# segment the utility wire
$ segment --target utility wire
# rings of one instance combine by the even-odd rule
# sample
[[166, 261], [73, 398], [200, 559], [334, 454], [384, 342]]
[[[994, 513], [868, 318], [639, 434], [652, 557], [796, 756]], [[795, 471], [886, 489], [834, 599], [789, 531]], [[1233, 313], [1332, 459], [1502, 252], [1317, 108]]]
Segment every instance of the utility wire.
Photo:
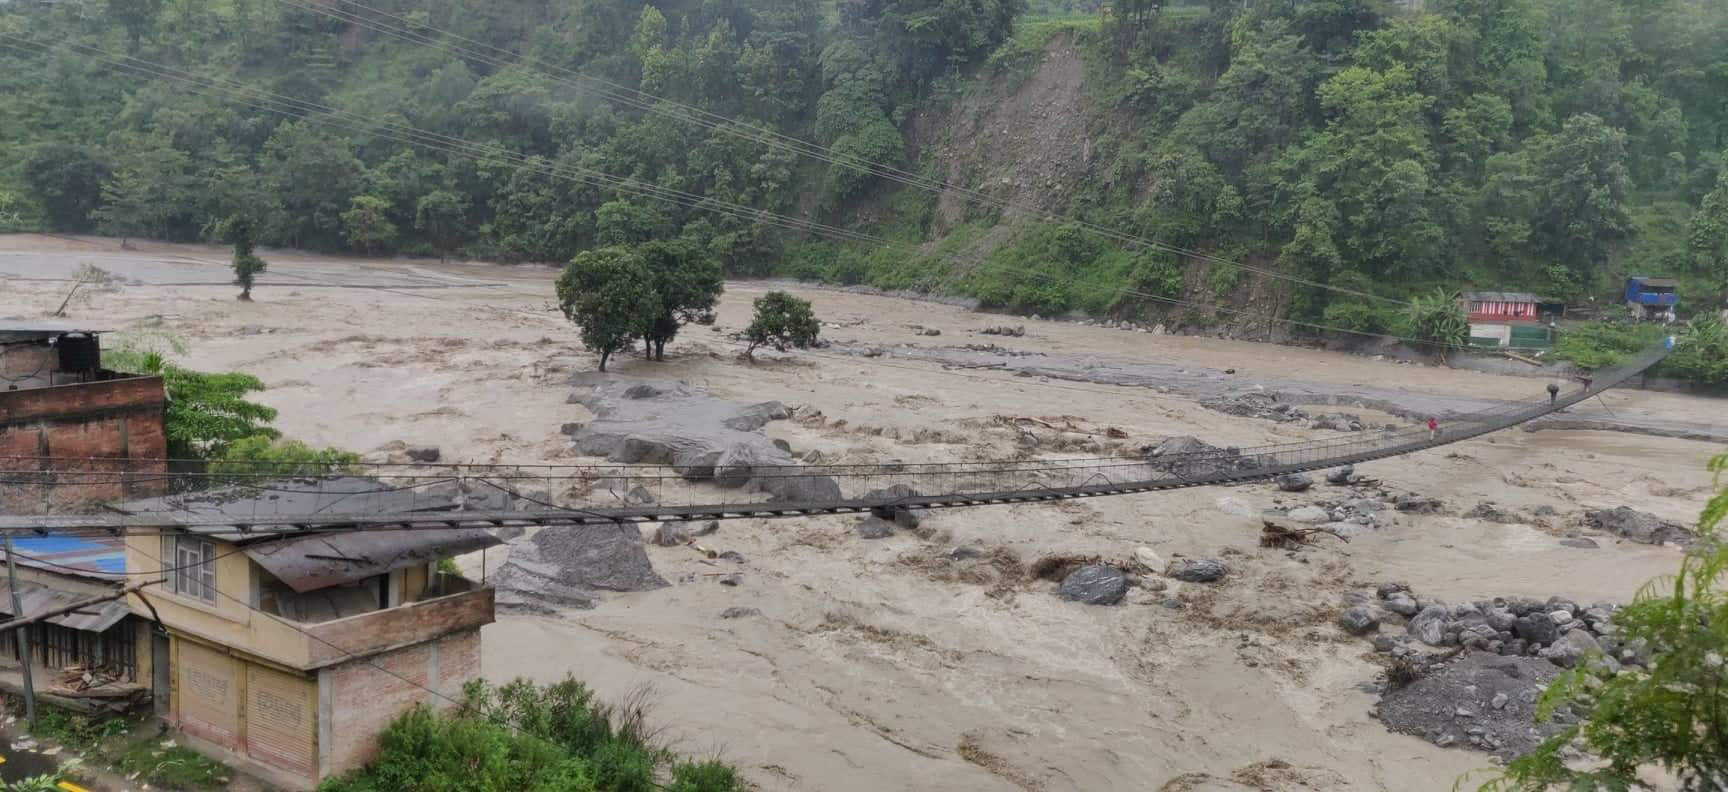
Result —
[[[512, 165], [543, 175], [632, 192], [699, 211], [708, 211], [807, 233], [910, 250], [911, 246], [842, 228], [786, 216], [577, 167], [564, 165], [547, 166], [541, 159], [405, 126], [374, 122], [315, 103], [275, 94], [231, 81], [203, 78], [128, 55], [123, 62], [98, 49], [69, 44], [64, 45], [117, 67], [145, 75], [204, 88], [201, 92], [221, 98], [223, 90], [236, 94], [225, 98], [259, 109], [363, 134], [367, 134], [452, 155]], [[1267, 316], [1262, 320], [1375, 338], [1391, 337], [1415, 343], [1462, 350], [1468, 346], [1348, 329], [1291, 319]], [[1227, 307], [1180, 300], [1124, 287], [1119, 293], [1169, 303], [1242, 314], [1247, 312]], [[55, 48], [1, 32], [0, 36], [49, 53]], [[1064, 283], [1059, 277], [1027, 269], [1019, 271], [1032, 276]], [[428, 294], [414, 294], [427, 299], [441, 299]], [[325, 114], [330, 118], [313, 117], [312, 113]], [[238, 87], [222, 88], [223, 83]]]
[[[353, 0], [338, 0], [328, 5], [292, 0], [275, 0], [280, 3], [414, 43], [439, 48], [451, 54], [504, 69], [530, 70], [530, 66], [577, 90], [667, 118], [763, 144], [937, 194], [959, 193], [973, 202], [1071, 224], [1125, 245], [1167, 252], [1212, 263], [1233, 266], [1289, 282], [1390, 304], [1403, 305], [1399, 300], [1316, 281], [1123, 232], [1027, 204], [1009, 201], [969, 188], [921, 176], [880, 163], [844, 155], [816, 143], [755, 126], [710, 111], [597, 78], [530, 56], [522, 55]], [[342, 9], [343, 5], [363, 10], [366, 14]], [[451, 45], [447, 40], [462, 42], [474, 46]]]

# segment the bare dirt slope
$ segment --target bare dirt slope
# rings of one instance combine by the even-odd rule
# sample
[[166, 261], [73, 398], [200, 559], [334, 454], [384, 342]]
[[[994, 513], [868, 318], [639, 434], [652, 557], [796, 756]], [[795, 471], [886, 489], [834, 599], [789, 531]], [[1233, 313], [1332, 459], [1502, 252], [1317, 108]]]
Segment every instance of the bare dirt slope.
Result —
[[[1333, 626], [1341, 595], [1392, 578], [1444, 599], [1513, 594], [1624, 601], [1648, 578], [1675, 568], [1676, 550], [1601, 540], [1598, 550], [1559, 545], [1582, 509], [1628, 505], [1689, 523], [1707, 496], [1706, 443], [1617, 433], [1509, 432], [1363, 468], [1392, 487], [1438, 497], [1459, 513], [1486, 499], [1518, 510], [1555, 509], [1546, 526], [1411, 514], [1354, 540], [1295, 553], [1258, 548], [1258, 510], [1322, 495], [1283, 495], [1261, 485], [1036, 505], [943, 511], [926, 521], [931, 534], [860, 540], [850, 518], [727, 522], [703, 543], [742, 554], [745, 563], [720, 570], [688, 548], [647, 548], [668, 589], [607, 596], [596, 609], [550, 617], [505, 615], [485, 632], [485, 673], [492, 678], [580, 676], [610, 698], [651, 686], [659, 719], [686, 752], [723, 754], [764, 790], [1445, 789], [1487, 757], [1393, 734], [1367, 716], [1376, 669], [1366, 645]], [[341, 260], [277, 253], [252, 305], [235, 302], [220, 249], [160, 246], [121, 252], [113, 241], [0, 237], [0, 272], [53, 279], [87, 260], [138, 281], [73, 309], [72, 317], [126, 329], [109, 343], [171, 333], [190, 345], [182, 359], [196, 368], [250, 370], [272, 386], [262, 398], [282, 411], [277, 425], [293, 438], [367, 451], [392, 441], [439, 445], [451, 461], [577, 461], [558, 425], [589, 418], [569, 397], [569, 377], [594, 365], [550, 303], [552, 273], [542, 269]], [[823, 419], [770, 423], [768, 433], [836, 461], [976, 459], [1026, 453], [995, 416], [1029, 416], [1103, 436], [1113, 426], [1132, 444], [1181, 433], [1238, 445], [1319, 436], [1315, 429], [1226, 416], [1151, 388], [1059, 381], [917, 361], [804, 353], [745, 364], [721, 332], [689, 327], [661, 365], [627, 357], [615, 363], [622, 375], [685, 380], [740, 403], [777, 399]], [[1052, 355], [1131, 358], [1266, 377], [1483, 398], [1529, 398], [1533, 381], [1388, 363], [1292, 348], [1031, 322], [1015, 346]], [[1057, 600], [1051, 583], [1018, 581], [1012, 566], [1055, 553], [1124, 557], [1143, 544], [1162, 555], [1220, 558], [1232, 569], [1224, 584], [1131, 589], [1124, 605], [1098, 608]], [[931, 303], [808, 290], [833, 339], [880, 345], [991, 342], [974, 332], [1002, 320]], [[1699, 422], [1720, 421], [1721, 402], [1629, 391], [1608, 396], [1610, 408]], [[58, 303], [66, 283], [0, 279], [0, 316], [38, 316]], [[719, 329], [739, 329], [763, 284], [732, 284], [720, 309]], [[992, 553], [986, 567], [942, 558], [955, 545]], [[742, 570], [741, 586], [720, 586], [713, 572]]]
[[[1028, 76], [1009, 88], [991, 88], [989, 94], [967, 97], [948, 110], [939, 148], [947, 183], [980, 191], [1007, 202], [1046, 210], [1066, 206], [1078, 178], [1085, 173], [1090, 151], [1084, 93], [1085, 61], [1068, 36], [1053, 37]], [[968, 198], [951, 188], [938, 196], [937, 215], [940, 224], [952, 226], [964, 220]]]

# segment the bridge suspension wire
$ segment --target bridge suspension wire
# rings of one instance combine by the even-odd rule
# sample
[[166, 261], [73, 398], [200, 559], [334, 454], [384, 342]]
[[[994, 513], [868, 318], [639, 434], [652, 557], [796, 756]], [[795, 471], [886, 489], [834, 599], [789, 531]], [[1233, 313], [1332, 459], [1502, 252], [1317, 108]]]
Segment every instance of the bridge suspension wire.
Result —
[[[1593, 383], [1553, 400], [1507, 403], [1472, 414], [1447, 417], [1437, 437], [1423, 429], [1367, 433], [1348, 438], [1233, 448], [1209, 448], [1127, 458], [1094, 458], [1062, 462], [1032, 459], [933, 464], [910, 470], [899, 464], [755, 466], [729, 472], [723, 465], [598, 465], [579, 474], [548, 476], [545, 470], [514, 470], [509, 466], [472, 466], [451, 486], [449, 470], [436, 472], [442, 490], [420, 493], [411, 474], [377, 474], [392, 486], [358, 485], [352, 473], [292, 477], [303, 483], [297, 496], [249, 499], [242, 508], [199, 511], [195, 502], [200, 493], [216, 491], [219, 502], [242, 503], [247, 481], [271, 476], [181, 475], [178, 480], [192, 485], [163, 499], [160, 508], [121, 514], [69, 514], [54, 508], [62, 491], [67, 507], [92, 501], [92, 491], [115, 487], [114, 471], [14, 470], [7, 494], [43, 506], [39, 514], [0, 517], [0, 529], [48, 534], [66, 530], [213, 529], [261, 536], [329, 530], [410, 530], [514, 524], [578, 525], [807, 516], [1038, 502], [1251, 482], [1289, 473], [1326, 469], [1426, 450], [1521, 424], [1582, 402], [1641, 373], [1667, 356], [1671, 347], [1666, 343], [1598, 373]], [[552, 506], [561, 487], [567, 497], [589, 498], [582, 506]], [[715, 496], [744, 486], [748, 498]], [[619, 506], [592, 502], [609, 494]], [[78, 475], [93, 476], [80, 492]], [[478, 495], [475, 487], [485, 487], [496, 494]], [[32, 489], [31, 481], [52, 482]]]
[[[630, 192], [697, 211], [710, 211], [744, 220], [846, 241], [863, 242], [913, 251], [912, 246], [852, 230], [764, 211], [575, 166], [545, 163], [518, 153], [404, 125], [379, 122], [316, 103], [289, 97], [220, 78], [205, 78], [129, 55], [117, 56], [99, 49], [75, 44], [60, 45], [130, 72], [193, 86], [199, 93], [296, 119], [381, 138], [455, 156], [513, 166], [541, 175]], [[1264, 321], [1379, 339], [1389, 338], [1446, 349], [1465, 350], [1466, 345], [1350, 329], [1276, 316], [1258, 316]], [[1219, 305], [1177, 299], [1125, 287], [1118, 293], [1166, 303], [1242, 315], [1251, 313]], [[0, 32], [0, 39], [12, 39], [15, 50], [52, 52], [56, 47]], [[1058, 283], [1069, 283], [1053, 275], [1023, 268], [1012, 270]], [[434, 295], [415, 293], [410, 296], [439, 300]]]
[[[935, 194], [954, 193], [965, 196], [969, 201], [1077, 226], [1095, 234], [1129, 246], [1162, 251], [1211, 263], [1231, 266], [1289, 282], [1384, 303], [1402, 305], [1402, 301], [1346, 287], [1337, 286], [1120, 231], [1035, 206], [1002, 199], [977, 190], [901, 170], [890, 165], [841, 154], [819, 144], [749, 124], [687, 104], [630, 88], [537, 58], [510, 51], [353, 0], [337, 0], [330, 4], [290, 0], [275, 0], [281, 4], [300, 9], [499, 68], [540, 73], [581, 92], [661, 116], [889, 180]], [[344, 10], [341, 5], [360, 9], [367, 13]]]

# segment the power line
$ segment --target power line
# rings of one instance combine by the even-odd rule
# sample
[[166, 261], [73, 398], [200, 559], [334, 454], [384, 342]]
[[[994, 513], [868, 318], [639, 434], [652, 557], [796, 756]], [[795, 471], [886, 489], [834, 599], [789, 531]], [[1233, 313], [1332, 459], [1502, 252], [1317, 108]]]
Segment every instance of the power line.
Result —
[[[721, 201], [707, 197], [567, 165], [546, 166], [536, 158], [411, 127], [374, 122], [315, 103], [284, 96], [230, 81], [200, 78], [172, 68], [130, 56], [119, 62], [98, 49], [66, 44], [113, 66], [146, 75], [202, 87], [204, 93], [228, 91], [238, 94], [226, 98], [251, 107], [362, 134], [369, 134], [451, 155], [512, 165], [541, 175], [570, 179], [589, 184], [629, 191], [699, 211], [711, 211], [742, 219], [849, 241], [862, 241], [889, 247], [913, 247], [863, 233]], [[1446, 348], [1467, 349], [1464, 345], [1352, 330], [1268, 315], [1264, 320], [1375, 338], [1389, 337]], [[1247, 312], [1218, 305], [1196, 303], [1125, 288], [1119, 293], [1168, 303], [1208, 308], [1241, 315]], [[1, 32], [0, 36], [50, 53], [54, 48]], [[1055, 276], [1028, 269], [1018, 271], [1037, 277], [1058, 281]], [[313, 117], [307, 113], [327, 114], [327, 120]], [[428, 299], [441, 299], [428, 294], [413, 294]], [[236, 86], [224, 90], [221, 84]]]
[[[500, 68], [526, 70], [525, 64], [532, 65], [560, 82], [578, 90], [651, 113], [879, 177], [936, 194], [956, 192], [975, 202], [1071, 224], [1123, 244], [1168, 252], [1213, 263], [1233, 266], [1293, 283], [1391, 304], [1403, 304], [1399, 300], [1317, 281], [1133, 235], [1026, 204], [1016, 203], [937, 179], [926, 178], [888, 165], [836, 153], [814, 142], [757, 127], [700, 108], [613, 83], [535, 58], [515, 53], [352, 0], [336, 1], [368, 12], [371, 17], [337, 7], [290, 0], [277, 2], [418, 44], [437, 47], [449, 53]], [[476, 46], [451, 45], [432, 34]], [[394, 20], [397, 24], [379, 21], [378, 17]]]

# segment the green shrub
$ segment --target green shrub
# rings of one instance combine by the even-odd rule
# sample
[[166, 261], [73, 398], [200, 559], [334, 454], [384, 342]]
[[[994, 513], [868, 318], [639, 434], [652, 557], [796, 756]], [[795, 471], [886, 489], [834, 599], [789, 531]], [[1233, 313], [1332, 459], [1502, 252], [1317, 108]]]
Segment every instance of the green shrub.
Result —
[[734, 768], [717, 761], [706, 761], [680, 764], [674, 768], [671, 782], [666, 788], [667, 792], [743, 792], [747, 787]]
[[217, 458], [209, 464], [209, 472], [216, 475], [250, 474], [303, 475], [354, 471], [361, 457], [356, 453], [334, 448], [315, 449], [297, 440], [277, 440], [260, 434], [235, 441]]
[[1568, 326], [1562, 329], [1551, 354], [1554, 358], [1570, 361], [1583, 368], [1594, 370], [1613, 365], [1632, 353], [1645, 349], [1656, 343], [1670, 331], [1658, 325], [1617, 323], [1591, 323]]
[[670, 789], [680, 792], [741, 792], [746, 788], [735, 770], [717, 761], [681, 762], [657, 743], [647, 725], [641, 694], [620, 705], [600, 704], [584, 684], [570, 677], [546, 686], [519, 679], [498, 687], [481, 680], [469, 684], [455, 713], [443, 716], [421, 707], [402, 716], [380, 736], [380, 754], [371, 766], [343, 778], [326, 781], [320, 792], [451, 791], [533, 790], [539, 792], [651, 792], [662, 788], [656, 778], [670, 776]]
[[391, 791], [488, 792], [495, 790], [535, 790], [539, 792], [587, 792], [608, 787], [597, 787], [585, 760], [551, 741], [478, 717], [445, 717], [419, 706], [398, 719], [380, 735], [378, 758], [368, 768], [346, 777], [324, 782], [320, 792], [380, 792]]
[[1398, 318], [1392, 311], [1366, 302], [1346, 300], [1329, 303], [1323, 313], [1323, 324], [1339, 329], [1368, 333], [1385, 333], [1391, 331]]

